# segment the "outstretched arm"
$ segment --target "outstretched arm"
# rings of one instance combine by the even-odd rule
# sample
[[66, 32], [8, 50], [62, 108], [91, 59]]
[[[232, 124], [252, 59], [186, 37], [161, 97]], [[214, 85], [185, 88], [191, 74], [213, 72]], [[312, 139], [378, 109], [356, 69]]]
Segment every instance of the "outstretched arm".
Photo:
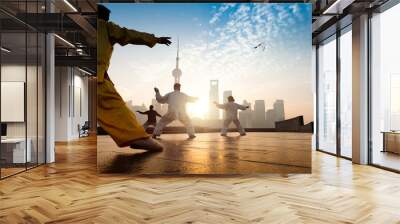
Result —
[[217, 108], [224, 109], [225, 109], [225, 104], [218, 104], [215, 100], [214, 103], [215, 104]]
[[157, 111], [156, 112], [156, 116], [161, 117], [162, 117]]
[[249, 108], [249, 106], [239, 105], [241, 104], [236, 104], [238, 108], [238, 109], [243, 110], [245, 110]]
[[115, 43], [118, 43], [123, 46], [127, 44], [144, 45], [145, 45], [152, 48], [156, 43], [168, 45], [172, 42], [169, 41], [170, 38], [166, 37], [162, 37], [158, 38], [156, 37], [152, 34], [137, 31], [132, 29], [128, 29], [124, 27], [121, 27], [111, 22], [107, 22], [109, 36], [111, 40]]
[[158, 89], [159, 88], [154, 88], [156, 94], [156, 98], [157, 102], [161, 103], [162, 104], [166, 103], [168, 99], [168, 94], [164, 96], [161, 95]]
[[144, 112], [142, 112], [138, 110], [135, 112], [137, 112], [141, 114], [148, 114], [146, 112], [148, 111]]

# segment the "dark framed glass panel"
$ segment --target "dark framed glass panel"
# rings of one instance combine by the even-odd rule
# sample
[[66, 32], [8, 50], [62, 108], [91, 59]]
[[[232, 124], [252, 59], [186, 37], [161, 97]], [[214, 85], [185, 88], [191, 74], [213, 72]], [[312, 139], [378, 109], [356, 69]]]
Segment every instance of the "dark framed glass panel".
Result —
[[27, 38], [26, 31], [19, 32], [2, 32], [1, 37], [2, 54], [1, 61], [1, 121], [3, 125], [4, 133], [2, 133], [1, 147], [2, 167], [1, 173], [3, 178], [4, 177], [26, 170], [26, 162], [29, 161], [31, 151], [27, 150], [29, 146], [27, 139], [27, 115], [26, 106], [27, 76]]
[[0, 104], [1, 120], [1, 133], [2, 137], [0, 147], [0, 178], [4, 178], [37, 166], [37, 165], [45, 163], [45, 91], [45, 64], [46, 56], [45, 47], [46, 43], [45, 34], [33, 27], [23, 22], [27, 19], [27, 15], [30, 13], [36, 14], [45, 12], [45, 1], [9, 1], [5, 0], [0, 2], [1, 11], [0, 12], [0, 44], [1, 48], [0, 67], [1, 95]]
[[324, 151], [335, 154], [337, 149], [336, 142], [336, 93], [337, 95], [336, 86], [336, 48], [336, 35], [334, 35], [319, 45], [318, 50], [318, 98], [318, 119], [319, 117], [318, 126], [318, 149]]
[[371, 71], [370, 116], [371, 123], [370, 128], [370, 136], [372, 141], [370, 154], [372, 164], [395, 170], [400, 171], [400, 67], [399, 58], [400, 46], [399, 42], [400, 38], [400, 34], [397, 29], [400, 18], [400, 3], [381, 13], [373, 15], [371, 19]]

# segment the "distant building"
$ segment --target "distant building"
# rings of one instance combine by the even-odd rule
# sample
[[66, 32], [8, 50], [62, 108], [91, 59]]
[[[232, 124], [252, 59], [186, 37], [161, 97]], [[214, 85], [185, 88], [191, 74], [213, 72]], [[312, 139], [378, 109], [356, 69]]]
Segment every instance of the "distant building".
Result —
[[270, 109], [266, 111], [266, 128], [275, 128], [275, 124], [276, 120], [275, 115], [275, 111], [274, 109]]
[[242, 105], [247, 106], [249, 106], [250, 107], [246, 110], [239, 111], [239, 120], [243, 127], [246, 128], [251, 128], [252, 126], [252, 116], [251, 103], [247, 102], [249, 101], [244, 100], [242, 104]]
[[275, 113], [275, 121], [281, 121], [285, 120], [284, 105], [284, 101], [282, 100], [276, 100], [273, 105], [273, 106]]
[[[228, 98], [230, 96], [232, 96], [232, 91], [230, 90], [226, 90], [228, 91], [224, 91], [223, 94], [223, 103], [227, 103], [228, 101], [227, 97]], [[225, 112], [223, 112], [223, 119], [225, 119], [226, 115], [225, 116]]]
[[253, 126], [255, 128], [264, 128], [265, 126], [265, 101], [263, 100], [256, 100], [254, 105], [254, 109]]
[[214, 105], [214, 101], [219, 103], [219, 91], [218, 80], [210, 80], [209, 100], [208, 119], [213, 120], [215, 120], [219, 119], [219, 109]]
[[278, 131], [293, 131], [298, 132], [302, 131], [307, 132], [312, 132], [312, 126], [310, 123], [308, 126], [304, 126], [304, 121], [303, 116], [298, 116], [287, 120], [279, 121], [275, 123], [276, 129]]

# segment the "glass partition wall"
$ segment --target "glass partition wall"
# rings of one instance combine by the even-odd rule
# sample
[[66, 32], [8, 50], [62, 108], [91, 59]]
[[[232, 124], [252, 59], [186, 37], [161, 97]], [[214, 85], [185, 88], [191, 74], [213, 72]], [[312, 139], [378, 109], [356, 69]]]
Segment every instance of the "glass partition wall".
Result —
[[[45, 35], [26, 24], [4, 11], [0, 11], [0, 15], [1, 21], [8, 21], [15, 24], [13, 26], [0, 22], [0, 45], [1, 49], [0, 64], [1, 97], [0, 100], [1, 141], [0, 148], [0, 177], [1, 179], [37, 166], [41, 164], [45, 163], [45, 68]], [[17, 6], [22, 12], [35, 13], [42, 9], [39, 1], [19, 1]], [[8, 2], [2, 2], [0, 6]]]
[[[400, 33], [397, 28], [400, 20], [400, 4], [393, 4], [389, 3], [376, 10], [369, 19], [369, 30], [368, 34], [369, 44], [369, 78], [368, 83], [369, 113], [369, 154], [369, 164], [394, 171], [400, 172], [400, 65], [399, 61], [400, 43]], [[317, 73], [317, 116], [318, 114], [316, 133], [318, 150], [349, 159], [352, 158], [352, 31], [351, 25], [335, 33], [334, 37], [330, 37], [317, 45], [317, 57], [316, 61]]]
[[393, 170], [400, 171], [400, 65], [399, 61], [400, 43], [400, 33], [398, 27], [398, 23], [400, 20], [400, 3], [381, 13], [374, 14], [371, 20], [371, 57], [372, 61], [371, 65], [370, 104], [370, 119], [371, 123], [370, 128], [371, 147], [370, 152], [370, 162], [375, 165]]
[[317, 99], [317, 106], [316, 106], [318, 118], [316, 132], [317, 130], [317, 150], [346, 158], [351, 160], [352, 154], [352, 76], [352, 29], [350, 25], [318, 44], [317, 51]]

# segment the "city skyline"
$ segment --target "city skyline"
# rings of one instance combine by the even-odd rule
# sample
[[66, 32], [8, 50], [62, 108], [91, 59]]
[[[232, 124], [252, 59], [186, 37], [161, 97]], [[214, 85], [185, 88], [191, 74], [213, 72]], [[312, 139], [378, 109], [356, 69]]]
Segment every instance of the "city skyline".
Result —
[[[171, 36], [173, 44], [169, 47], [157, 46], [151, 49], [144, 46], [128, 46], [122, 47], [115, 45], [109, 73], [117, 89], [125, 100], [132, 100], [137, 106], [154, 98], [153, 87], [158, 87], [162, 95], [170, 92], [175, 81], [171, 74], [179, 60], [180, 81], [183, 93], [200, 98], [197, 102], [188, 104], [188, 112], [192, 117], [205, 118], [214, 109], [209, 100], [210, 92], [209, 88], [210, 80], [218, 80], [218, 90], [231, 90], [238, 104], [246, 100], [253, 103], [257, 100], [263, 100], [266, 108], [273, 108], [274, 99], [281, 99], [285, 101], [285, 111], [287, 118], [303, 114], [306, 121], [313, 121], [311, 74], [311, 62], [310, 7], [305, 4], [273, 4], [251, 3], [229, 4], [205, 4], [104, 4], [111, 9], [111, 20], [121, 25], [141, 31], [153, 33], [157, 36]], [[224, 102], [223, 91], [218, 91], [219, 102]], [[179, 57], [177, 53], [177, 36], [179, 36]]]
[[[275, 122], [282, 121], [286, 119], [284, 111], [284, 100], [276, 99], [273, 104], [275, 106], [272, 108], [265, 108], [265, 100], [256, 100], [254, 103], [254, 107], [250, 106], [253, 105], [245, 99], [242, 103], [237, 102], [245, 106], [249, 106], [249, 109], [243, 110], [238, 111], [238, 117], [244, 128], [275, 128]], [[145, 115], [138, 114], [136, 112], [137, 110], [144, 111], [148, 110], [150, 105], [154, 105], [154, 110], [163, 115], [167, 113], [168, 108], [168, 104], [162, 104], [158, 103], [156, 99], [152, 99], [151, 103], [147, 104], [135, 105], [132, 100], [126, 101], [127, 105], [132, 111], [136, 113], [138, 120], [143, 123], [147, 118]], [[217, 110], [218, 113], [208, 113], [208, 116], [203, 118], [195, 117], [191, 117], [195, 119], [195, 123], [195, 124], [199, 125], [196, 121], [202, 121], [200, 126], [207, 127], [219, 127], [225, 118], [225, 114], [221, 113]], [[218, 82], [218, 80], [210, 80], [210, 97], [209, 99], [210, 103], [213, 102], [215, 95], [215, 86]], [[223, 95], [227, 97], [231, 95], [232, 91], [228, 90], [227, 91], [223, 91]], [[175, 121], [169, 126], [183, 126], [179, 122]], [[302, 116], [300, 113], [299, 115], [296, 116]]]

